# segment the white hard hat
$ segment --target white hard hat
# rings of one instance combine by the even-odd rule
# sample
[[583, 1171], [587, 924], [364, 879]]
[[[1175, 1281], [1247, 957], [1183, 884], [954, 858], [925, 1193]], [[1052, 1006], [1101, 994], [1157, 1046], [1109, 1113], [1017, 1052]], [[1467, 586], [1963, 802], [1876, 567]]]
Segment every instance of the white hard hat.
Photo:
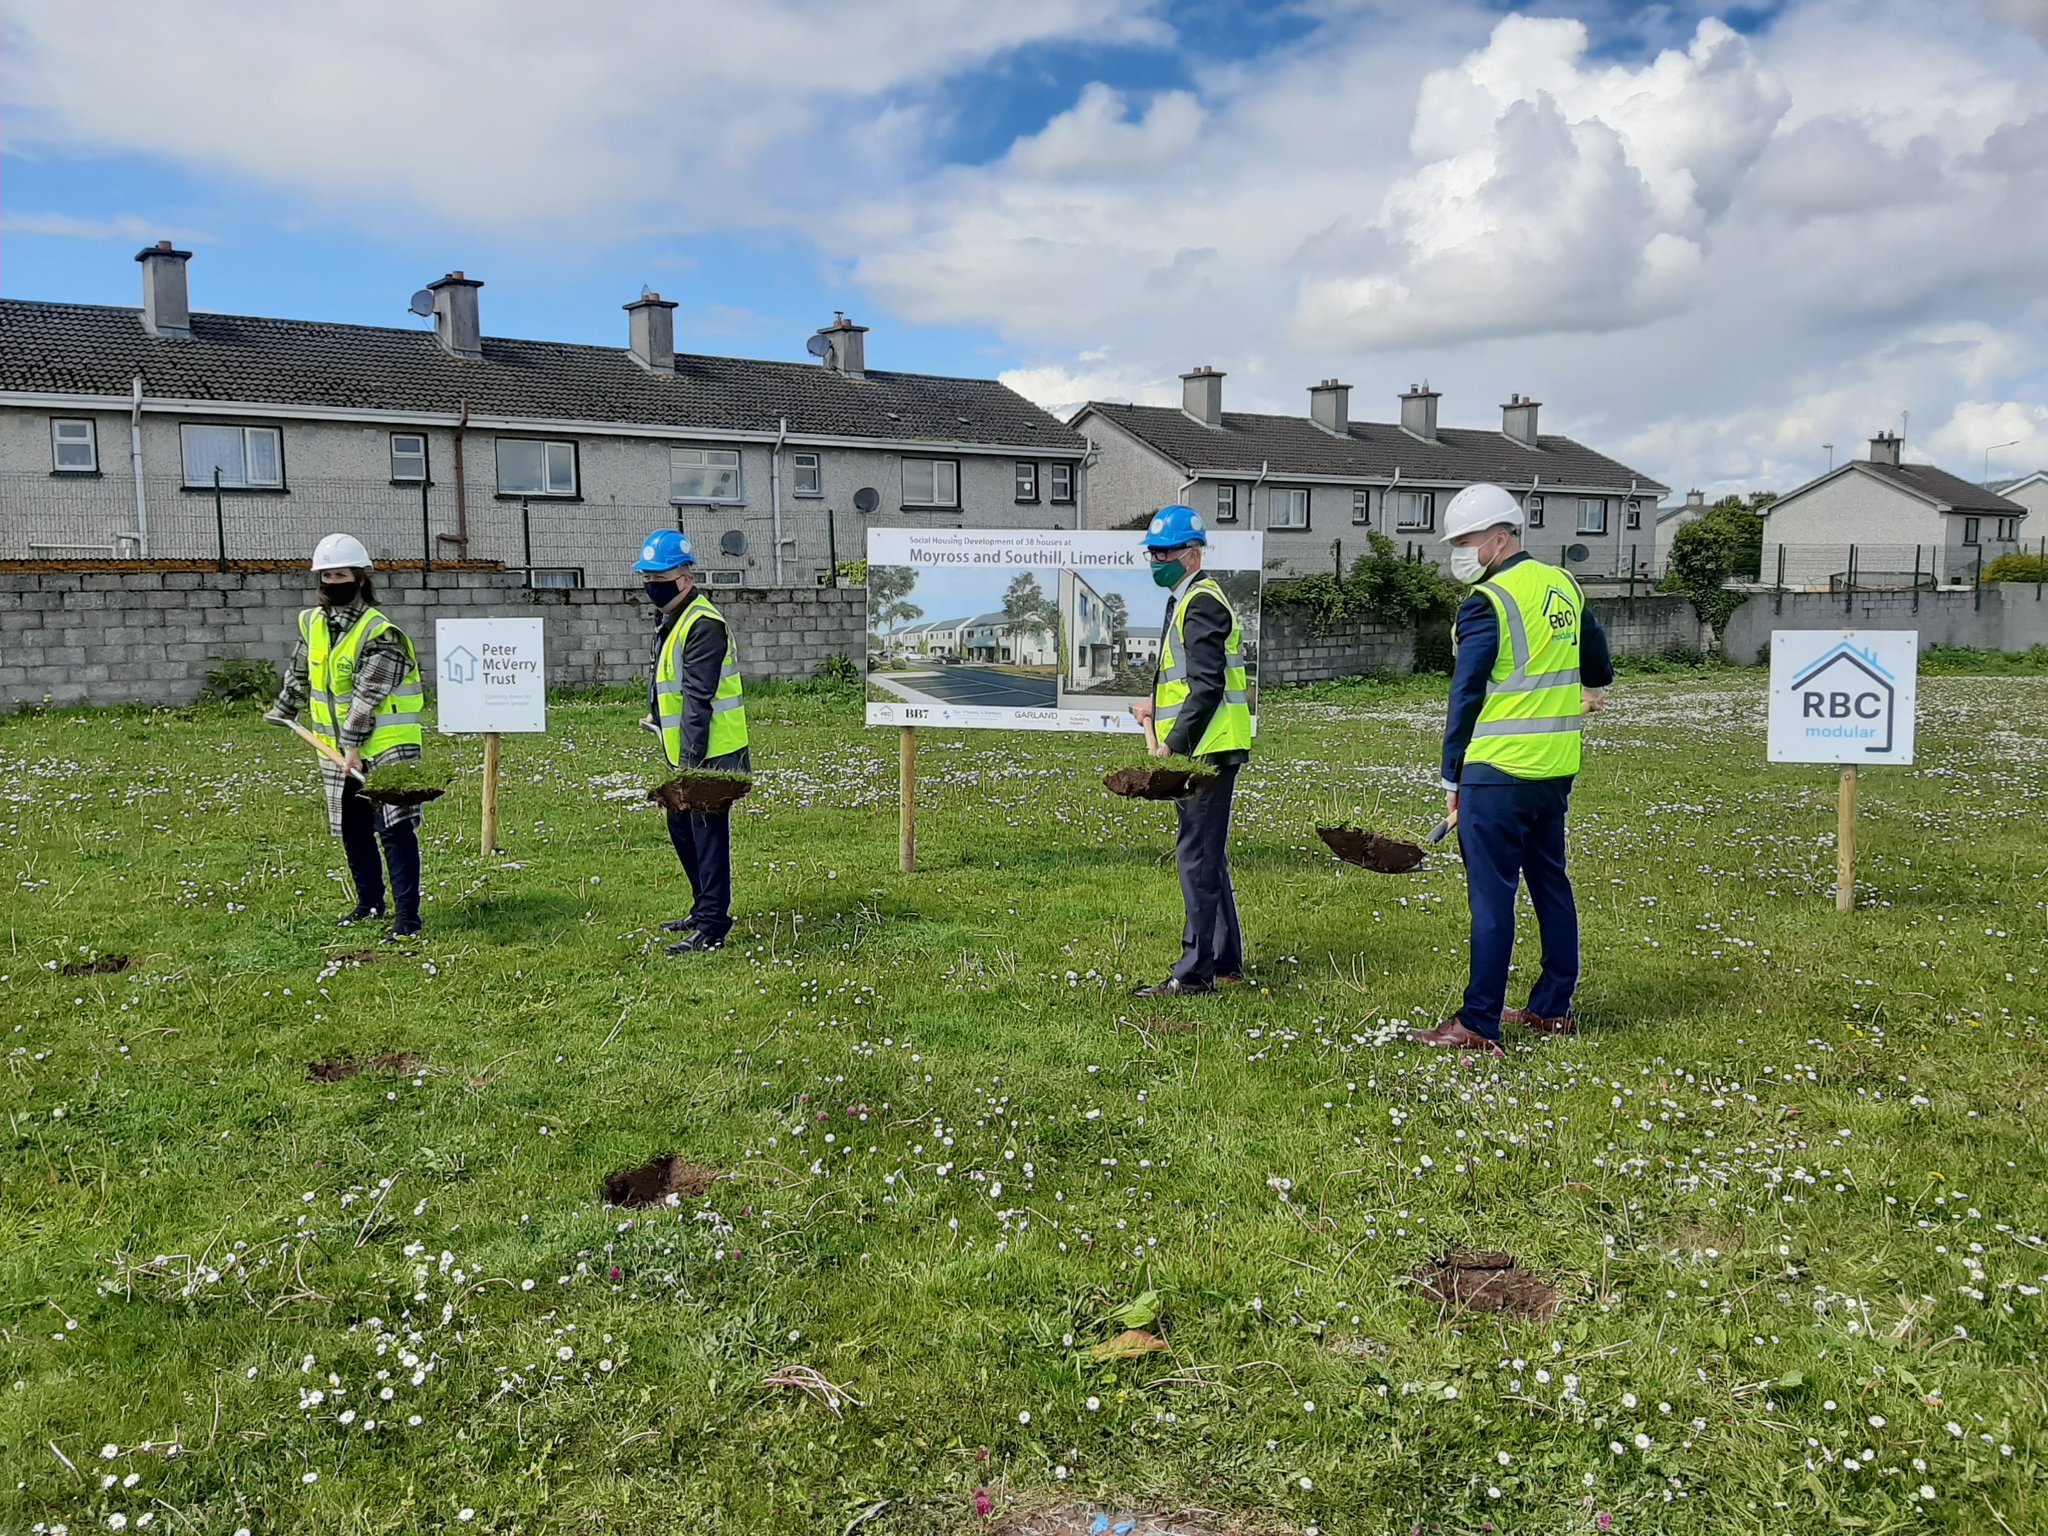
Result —
[[336, 533], [323, 537], [316, 546], [311, 563], [311, 569], [316, 572], [329, 569], [352, 568], [373, 568], [373, 561], [363, 544], [352, 535]]
[[1524, 527], [1525, 517], [1521, 505], [1508, 491], [1494, 484], [1482, 483], [1469, 486], [1456, 494], [1445, 508], [1442, 542], [1449, 542], [1459, 536], [1507, 524], [1519, 531]]

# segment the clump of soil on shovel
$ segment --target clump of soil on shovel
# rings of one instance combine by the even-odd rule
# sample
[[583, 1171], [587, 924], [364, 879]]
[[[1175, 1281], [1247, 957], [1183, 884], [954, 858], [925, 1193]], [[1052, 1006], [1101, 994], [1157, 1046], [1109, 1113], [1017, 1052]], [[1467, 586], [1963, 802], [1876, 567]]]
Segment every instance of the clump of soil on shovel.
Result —
[[648, 799], [670, 811], [715, 814], [724, 812], [751, 790], [751, 775], [711, 770], [698, 770], [678, 775], [649, 790]]
[[98, 956], [90, 960], [69, 963], [60, 968], [59, 974], [66, 977], [76, 977], [119, 974], [126, 971], [132, 963], [131, 957], [124, 954], [109, 954]]
[[365, 1059], [343, 1057], [309, 1063], [308, 1074], [311, 1081], [326, 1083], [345, 1081], [365, 1071], [411, 1076], [424, 1069], [427, 1064], [423, 1058], [410, 1053], [385, 1053]]
[[641, 1208], [665, 1203], [671, 1194], [680, 1198], [694, 1198], [702, 1195], [723, 1175], [716, 1169], [684, 1162], [672, 1153], [665, 1153], [638, 1167], [621, 1169], [607, 1175], [603, 1181], [603, 1197], [607, 1204], [632, 1208]]
[[1454, 1252], [1414, 1272], [1413, 1277], [1427, 1297], [1475, 1312], [1505, 1313], [1548, 1322], [1561, 1302], [1557, 1289], [1518, 1267], [1512, 1254], [1502, 1251], [1472, 1253]]
[[1215, 771], [1189, 759], [1170, 759], [1117, 768], [1104, 776], [1103, 784], [1113, 793], [1127, 798], [1160, 801], [1173, 800], [1200, 789], [1213, 782], [1216, 777]]
[[1336, 856], [1345, 862], [1381, 873], [1405, 873], [1418, 868], [1425, 860], [1424, 850], [1416, 844], [1386, 837], [1370, 830], [1346, 826], [1318, 828], [1318, 835]]
[[446, 793], [450, 779], [449, 771], [443, 766], [431, 766], [415, 760], [389, 765], [372, 773], [359, 791], [362, 798], [381, 804], [402, 807], [423, 804], [442, 797]]

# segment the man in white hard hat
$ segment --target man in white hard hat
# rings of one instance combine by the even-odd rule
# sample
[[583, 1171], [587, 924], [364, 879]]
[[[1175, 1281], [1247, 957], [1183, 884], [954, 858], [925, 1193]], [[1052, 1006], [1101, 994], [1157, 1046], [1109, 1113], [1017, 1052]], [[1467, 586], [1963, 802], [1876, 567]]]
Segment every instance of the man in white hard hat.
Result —
[[[339, 920], [343, 927], [393, 916], [388, 942], [420, 933], [421, 808], [376, 804], [361, 797], [358, 777], [386, 764], [421, 759], [423, 688], [413, 641], [374, 606], [373, 561], [364, 546], [350, 534], [332, 534], [320, 539], [311, 561], [319, 604], [299, 615], [299, 637], [282, 688], [265, 719], [286, 726], [308, 707], [313, 731], [344, 757], [345, 767], [320, 759], [331, 833], [341, 839], [356, 893], [356, 906]], [[389, 906], [384, 872], [389, 865]]]
[[[1569, 572], [1536, 561], [1521, 549], [1524, 509], [1500, 486], [1480, 483], [1458, 493], [1446, 507], [1443, 541], [1451, 546], [1451, 575], [1475, 589], [1457, 613], [1456, 657], [1441, 761], [1448, 817], [1457, 827], [1467, 875], [1472, 928], [1469, 981], [1460, 1010], [1433, 1029], [1410, 1033], [1419, 1044], [1499, 1055], [1502, 1020], [1554, 1035], [1576, 1031], [1572, 1002], [1580, 972], [1578, 917], [1566, 864], [1566, 814], [1573, 780], [1581, 765], [1581, 715], [1600, 708], [1613, 675], [1605, 634]], [[1542, 941], [1542, 970], [1524, 1009], [1504, 1009], [1513, 943], [1517, 886], [1527, 884]]]

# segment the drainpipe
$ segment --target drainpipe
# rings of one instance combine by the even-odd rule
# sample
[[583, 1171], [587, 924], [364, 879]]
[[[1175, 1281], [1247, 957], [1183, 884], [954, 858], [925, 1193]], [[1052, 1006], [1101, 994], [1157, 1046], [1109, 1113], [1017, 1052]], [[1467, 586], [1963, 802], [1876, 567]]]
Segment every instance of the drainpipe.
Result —
[[143, 471], [142, 439], [140, 426], [144, 386], [142, 376], [137, 372], [132, 381], [131, 428], [131, 468], [135, 495], [137, 527], [140, 555], [147, 559], [150, 554], [150, 544], [147, 499]]
[[[470, 405], [466, 398], [461, 403], [461, 408], [455, 432], [455, 459], [457, 510], [457, 531], [455, 536], [461, 558], [466, 562], [468, 555], [467, 521], [466, 464], [465, 440], [471, 413]], [[530, 585], [532, 575], [529, 570], [527, 577]]]
[[1257, 523], [1257, 513], [1256, 492], [1269, 473], [1269, 460], [1262, 460], [1262, 467], [1259, 475], [1250, 488], [1249, 495], [1250, 505], [1247, 509], [1247, 529], [1256, 531]]
[[784, 548], [780, 480], [780, 467], [783, 448], [787, 433], [787, 419], [779, 418], [778, 434], [771, 449], [771, 499], [773, 554], [773, 578], [775, 586], [779, 588], [784, 585]]

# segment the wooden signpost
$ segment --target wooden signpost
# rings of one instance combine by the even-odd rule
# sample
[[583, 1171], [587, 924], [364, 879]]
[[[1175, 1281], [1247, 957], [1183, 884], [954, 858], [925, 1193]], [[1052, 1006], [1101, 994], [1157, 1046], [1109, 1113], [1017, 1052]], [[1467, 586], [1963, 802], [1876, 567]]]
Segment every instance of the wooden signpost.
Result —
[[531, 619], [436, 620], [436, 639], [439, 728], [443, 734], [483, 733], [484, 741], [480, 850], [488, 855], [499, 849], [499, 792], [503, 734], [546, 732], [545, 653], [543, 620]]
[[915, 873], [917, 856], [916, 774], [917, 739], [916, 727], [901, 728], [899, 747], [900, 846], [899, 853], [899, 866], [902, 873]]

